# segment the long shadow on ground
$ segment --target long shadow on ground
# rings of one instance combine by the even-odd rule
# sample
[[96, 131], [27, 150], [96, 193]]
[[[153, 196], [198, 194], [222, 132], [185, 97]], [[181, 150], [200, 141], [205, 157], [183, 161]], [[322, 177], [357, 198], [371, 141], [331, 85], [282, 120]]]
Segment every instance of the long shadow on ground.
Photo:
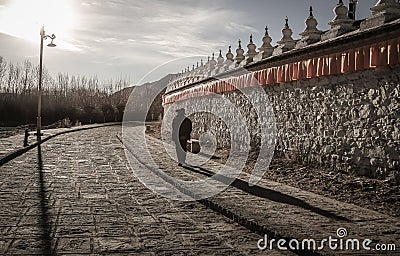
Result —
[[48, 204], [47, 193], [45, 181], [44, 177], [43, 164], [42, 154], [40, 145], [38, 145], [38, 161], [39, 183], [39, 194], [40, 206], [39, 204], [40, 220], [39, 219], [41, 235], [40, 233], [41, 241], [42, 255], [52, 255], [51, 244], [52, 239], [51, 236], [51, 225], [49, 217], [49, 210], [50, 208]]
[[184, 166], [184, 168], [190, 171], [205, 175], [221, 182], [225, 184], [230, 185], [252, 195], [262, 198], [270, 200], [275, 202], [287, 204], [302, 208], [313, 212], [328, 218], [340, 221], [352, 221], [346, 218], [329, 211], [313, 206], [302, 200], [297, 198], [280, 192], [255, 185], [251, 187], [248, 182], [240, 179], [235, 179], [231, 185], [232, 179], [228, 177], [218, 174], [204, 168], [197, 166]]

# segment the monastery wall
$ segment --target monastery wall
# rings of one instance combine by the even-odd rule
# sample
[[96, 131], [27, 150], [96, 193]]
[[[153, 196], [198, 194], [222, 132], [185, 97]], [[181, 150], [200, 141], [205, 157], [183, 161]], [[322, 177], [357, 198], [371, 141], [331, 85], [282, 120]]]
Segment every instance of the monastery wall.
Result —
[[[273, 48], [267, 29], [258, 53], [251, 37], [245, 55], [240, 42], [234, 58], [230, 46], [225, 60], [220, 53], [218, 60], [211, 59], [205, 64], [191, 70], [187, 69], [180, 77], [170, 83], [163, 98], [164, 107], [168, 109], [172, 105], [176, 108], [185, 107], [189, 113], [196, 107], [187, 103], [196, 98], [202, 97], [204, 103], [217, 112], [222, 110], [210, 94], [218, 94], [233, 104], [245, 118], [250, 135], [252, 148], [256, 149], [260, 141], [261, 131], [257, 116], [249, 103], [249, 96], [253, 102], [262, 102], [262, 94], [256, 93], [255, 86], [261, 86], [267, 96], [270, 106], [265, 106], [266, 110], [270, 107], [274, 111], [276, 132], [276, 140], [275, 155], [281, 155], [296, 161], [325, 166], [335, 171], [349, 172], [374, 177], [385, 178], [394, 176], [399, 177], [400, 169], [400, 43], [400, 7], [396, 1], [379, 1], [372, 9], [372, 16], [364, 21], [356, 21], [348, 18], [348, 8], [340, 0], [335, 9], [336, 18], [330, 23], [331, 29], [325, 32], [319, 31], [311, 9], [310, 14], [306, 21], [306, 30], [300, 34], [303, 38], [294, 41], [287, 18], [282, 32], [283, 38]], [[190, 116], [194, 124], [194, 136], [209, 132], [215, 135], [220, 146], [229, 146], [232, 139], [228, 127], [213, 114], [201, 112]], [[247, 135], [240, 133], [240, 127], [236, 132], [239, 139]]]

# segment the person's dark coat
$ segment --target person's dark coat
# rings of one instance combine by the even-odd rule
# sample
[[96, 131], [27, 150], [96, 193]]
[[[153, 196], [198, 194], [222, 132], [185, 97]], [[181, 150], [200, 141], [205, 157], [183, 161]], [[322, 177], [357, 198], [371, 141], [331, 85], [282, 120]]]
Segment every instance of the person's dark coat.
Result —
[[172, 133], [173, 141], [175, 142], [177, 155], [179, 164], [180, 165], [184, 164], [186, 160], [187, 145], [187, 141], [190, 139], [190, 135], [192, 131], [192, 124], [191, 120], [184, 115], [184, 112], [178, 112], [178, 114], [174, 119], [172, 125]]
[[173, 139], [175, 142], [180, 141], [186, 141], [190, 139], [190, 135], [192, 131], [192, 123], [189, 118], [188, 118], [183, 115], [179, 115], [174, 118], [172, 126], [172, 131]]

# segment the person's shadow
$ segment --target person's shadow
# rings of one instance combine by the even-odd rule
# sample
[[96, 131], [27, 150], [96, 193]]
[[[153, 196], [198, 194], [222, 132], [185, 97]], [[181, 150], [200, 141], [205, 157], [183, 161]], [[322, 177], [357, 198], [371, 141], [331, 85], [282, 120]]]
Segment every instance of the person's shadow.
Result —
[[40, 202], [39, 207], [40, 218], [39, 220], [42, 255], [52, 255], [52, 251], [51, 244], [52, 240], [51, 235], [51, 227], [52, 227], [49, 216], [49, 210], [50, 208], [48, 202], [47, 192], [43, 168], [43, 163], [41, 147], [42, 146], [38, 145], [38, 164], [39, 186], [39, 198]]
[[205, 175], [221, 182], [239, 189], [252, 195], [262, 198], [270, 200], [275, 202], [287, 204], [302, 208], [313, 212], [328, 218], [333, 219], [339, 221], [352, 221], [346, 218], [329, 211], [313, 206], [302, 200], [286, 194], [273, 190], [262, 187], [257, 185], [251, 186], [246, 181], [236, 178], [231, 185], [231, 178], [218, 174], [206, 169], [199, 166], [190, 166], [187, 165], [183, 167], [190, 171]]

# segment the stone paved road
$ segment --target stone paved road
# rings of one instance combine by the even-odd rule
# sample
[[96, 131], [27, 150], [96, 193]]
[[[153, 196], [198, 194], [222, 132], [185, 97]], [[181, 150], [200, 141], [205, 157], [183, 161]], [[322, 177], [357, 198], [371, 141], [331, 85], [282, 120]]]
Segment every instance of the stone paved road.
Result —
[[[248, 174], [242, 173], [240, 177], [242, 181], [236, 182], [222, 193], [210, 198], [211, 201], [249, 220], [253, 220], [262, 226], [266, 227], [271, 232], [284, 237], [294, 238], [300, 240], [313, 238], [320, 241], [330, 236], [337, 238], [336, 233], [339, 228], [346, 228], [348, 233], [345, 239], [373, 240], [373, 244], [377, 243], [384, 244], [394, 244], [398, 247], [396, 251], [386, 252], [386, 255], [400, 255], [400, 219], [379, 213], [368, 209], [368, 205], [359, 206], [345, 203], [312, 193], [265, 179], [260, 180], [259, 186], [249, 187], [244, 181], [249, 181]], [[193, 168], [178, 168], [173, 160], [164, 151], [160, 141], [147, 135], [146, 142], [151, 155], [138, 154], [136, 157], [143, 163], [149, 163], [152, 157], [159, 168], [167, 174], [180, 180], [196, 180], [205, 178], [204, 173], [210, 170], [217, 173], [223, 166], [213, 161], [206, 162], [195, 155], [188, 156], [188, 161], [193, 161], [204, 162], [201, 166], [205, 169]], [[143, 152], [147, 149], [144, 143], [140, 143], [143, 131], [140, 127], [134, 127], [125, 133], [124, 140], [129, 145], [134, 145], [137, 152]], [[324, 254], [331, 255], [377, 255], [383, 253], [364, 250], [358, 251], [350, 251], [342, 250], [332, 251], [325, 247]]]
[[[157, 196], [141, 184], [134, 176], [125, 158], [124, 150], [115, 135], [120, 131], [120, 127], [107, 127], [63, 135], [46, 142], [40, 149], [35, 149], [0, 167], [0, 253], [7, 255], [41, 255], [46, 254], [69, 255], [101, 255], [105, 254], [138, 255], [266, 255], [257, 249], [256, 243], [260, 237], [235, 223], [195, 202], [190, 203], [176, 202]], [[292, 255], [291, 253], [269, 252], [269, 255]]]
[[[8, 137], [2, 138], [0, 138], [0, 158], [5, 156], [10, 153], [16, 150], [23, 148], [24, 135], [22, 130], [19, 134]], [[62, 132], [77, 130], [81, 129], [99, 127], [104, 125], [102, 124], [92, 124], [90, 125], [76, 126], [69, 128], [62, 128], [48, 129], [42, 130], [43, 135], [41, 139], [44, 139], [52, 135]], [[28, 141], [30, 145], [36, 142], [37, 140], [35, 134], [34, 136], [35, 131], [31, 131], [29, 138], [28, 136]], [[108, 123], [105, 125], [112, 125], [112, 123]]]

